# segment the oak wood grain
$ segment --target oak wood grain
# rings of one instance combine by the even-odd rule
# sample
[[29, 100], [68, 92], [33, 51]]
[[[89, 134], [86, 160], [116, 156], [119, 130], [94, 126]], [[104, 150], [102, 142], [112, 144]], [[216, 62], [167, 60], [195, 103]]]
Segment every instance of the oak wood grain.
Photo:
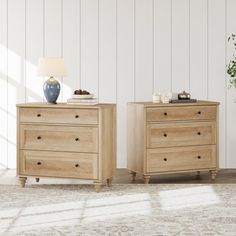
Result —
[[206, 145], [204, 146], [197, 146], [175, 147], [169, 148], [147, 149], [147, 172], [162, 172], [184, 170], [192, 170], [208, 168], [216, 169], [216, 145]]
[[23, 123], [47, 123], [78, 124], [98, 124], [98, 109], [72, 109], [68, 108], [64, 109], [60, 108], [46, 108], [42, 107], [32, 108], [24, 108], [24, 107], [20, 109], [20, 122]]
[[61, 126], [31, 125], [20, 125], [20, 148], [23, 149], [35, 150], [62, 151], [85, 152], [92, 152], [94, 153], [98, 151], [98, 126], [91, 126], [85, 127], [81, 126], [73, 127], [74, 126], [67, 127]]
[[81, 153], [61, 152], [36, 151], [23, 150], [20, 152], [21, 158], [20, 174], [26, 175], [47, 176], [55, 177], [57, 176], [64, 177], [90, 179], [98, 179], [98, 155], [96, 154]]
[[167, 147], [176, 146], [197, 145], [201, 145], [216, 144], [216, 126], [215, 122], [186, 122], [184, 123], [166, 123], [158, 124], [154, 123], [150, 124], [147, 124], [147, 148]]
[[43, 103], [26, 103], [26, 104], [17, 104], [17, 173], [21, 181], [21, 185], [25, 185], [25, 177], [32, 177], [37, 178], [42, 177], [67, 178], [94, 180], [95, 190], [99, 191], [103, 181], [108, 181], [111, 186], [111, 181], [116, 169], [116, 106], [113, 104], [101, 104], [90, 106], [84, 106], [73, 104], [68, 104], [62, 103], [54, 105]]
[[148, 122], [155, 121], [175, 121], [196, 120], [215, 120], [216, 118], [216, 107], [214, 106], [185, 106], [183, 110], [182, 108], [177, 105], [176, 107], [172, 106], [172, 107], [167, 106], [165, 107], [157, 107], [147, 108], [147, 120]]
[[[190, 104], [160, 104], [148, 102], [136, 102], [127, 104], [128, 114], [127, 120], [128, 134], [127, 144], [128, 150], [128, 168], [131, 172], [134, 180], [135, 173], [139, 173], [147, 176], [161, 174], [178, 173], [204, 171], [210, 171], [215, 176], [218, 169], [218, 139], [219, 135], [218, 130], [218, 102], [204, 101], [200, 101]], [[145, 176], [144, 180], [147, 184], [147, 179]]]

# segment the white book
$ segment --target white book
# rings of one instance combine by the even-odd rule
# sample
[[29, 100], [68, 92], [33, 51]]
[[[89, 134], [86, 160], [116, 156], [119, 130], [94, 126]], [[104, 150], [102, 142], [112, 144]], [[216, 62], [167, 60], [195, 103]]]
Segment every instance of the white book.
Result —
[[99, 103], [98, 101], [99, 100], [95, 98], [89, 99], [79, 99], [69, 98], [71, 99], [67, 99], [67, 103], [70, 104], [86, 105], [95, 105]]

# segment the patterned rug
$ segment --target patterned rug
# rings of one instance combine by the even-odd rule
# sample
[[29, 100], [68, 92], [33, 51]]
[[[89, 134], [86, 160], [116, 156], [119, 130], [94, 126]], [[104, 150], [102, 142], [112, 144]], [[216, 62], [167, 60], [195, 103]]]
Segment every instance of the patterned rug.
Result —
[[45, 235], [49, 236], [54, 235], [78, 235], [93, 236], [105, 235], [115, 236], [130, 235], [141, 236], [146, 235], [150, 236], [173, 235], [205, 235], [209, 236], [214, 235], [236, 235], [236, 185], [222, 184], [201, 184], [161, 185], [157, 184], [153, 185], [131, 184], [115, 185], [111, 188], [103, 187], [101, 193], [95, 193], [92, 185], [38, 185], [29, 185], [25, 188], [21, 188], [17, 186], [0, 185], [0, 235]]

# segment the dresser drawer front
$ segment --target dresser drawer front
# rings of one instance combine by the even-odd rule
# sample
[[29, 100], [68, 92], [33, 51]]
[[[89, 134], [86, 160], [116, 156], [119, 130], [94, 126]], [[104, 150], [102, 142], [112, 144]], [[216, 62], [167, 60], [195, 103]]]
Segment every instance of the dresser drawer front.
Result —
[[197, 145], [216, 144], [216, 133], [215, 122], [197, 122], [193, 123], [178, 123], [172, 124], [174, 123], [166, 124], [147, 124], [147, 148], [165, 147], [178, 146]]
[[20, 174], [25, 175], [43, 176], [58, 177], [65, 177], [91, 179], [98, 179], [98, 159], [97, 154], [76, 153], [56, 152], [35, 151], [31, 151], [21, 150], [20, 153], [21, 158], [20, 159]]
[[207, 146], [185, 147], [171, 148], [147, 149], [147, 172], [164, 172], [179, 171], [199, 169], [206, 168], [204, 169], [211, 168], [216, 168], [216, 149], [215, 145], [211, 145]]
[[187, 106], [185, 107], [169, 107], [147, 108], [146, 111], [146, 119], [148, 122], [163, 121], [173, 121], [194, 120], [216, 120], [216, 111], [217, 111], [215, 106]]
[[73, 127], [51, 126], [27, 125], [20, 125], [20, 149], [40, 150], [57, 151], [87, 152], [94, 153], [98, 152], [98, 127], [94, 126], [89, 127]]
[[98, 124], [98, 110], [96, 109], [71, 109], [65, 108], [67, 109], [47, 108], [20, 108], [20, 122], [25, 123], [51, 123], [72, 124]]

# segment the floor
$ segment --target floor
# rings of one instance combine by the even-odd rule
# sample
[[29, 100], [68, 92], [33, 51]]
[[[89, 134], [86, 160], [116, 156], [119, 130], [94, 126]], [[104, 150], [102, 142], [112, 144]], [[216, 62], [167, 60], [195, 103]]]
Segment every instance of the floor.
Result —
[[143, 179], [141, 175], [137, 175], [135, 184], [130, 184], [129, 171], [125, 169], [118, 169], [114, 178], [113, 188], [103, 187], [101, 193], [96, 193], [91, 185], [91, 181], [85, 181], [69, 179], [42, 178], [38, 184], [33, 177], [28, 179], [26, 188], [19, 188], [15, 169], [7, 170], [0, 170], [0, 235], [33, 235], [37, 236], [48, 235], [63, 235], [100, 236], [108, 235], [121, 236], [166, 235], [197, 236], [201, 235], [216, 236], [235, 236], [236, 228], [236, 169], [225, 169], [220, 171], [215, 181], [211, 181], [209, 173], [201, 173], [200, 178], [194, 173], [152, 176], [149, 185], [143, 185]]
[[[168, 183], [184, 184], [189, 183], [212, 183], [209, 172], [201, 172], [200, 174], [200, 178], [197, 177], [197, 173], [195, 172], [191, 172], [193, 173], [186, 173], [166, 175], [161, 175], [151, 176], [150, 183], [150, 184], [159, 183], [161, 184]], [[216, 180], [212, 182], [214, 183], [236, 183], [236, 169], [221, 169], [217, 175]], [[117, 172], [115, 177], [114, 180], [115, 183], [130, 183], [129, 171], [126, 169], [117, 169]], [[143, 183], [143, 180], [142, 175], [137, 175], [135, 183]]]
[[[202, 172], [199, 179], [195, 172], [191, 173], [186, 173], [166, 175], [160, 175], [152, 176], [150, 180], [151, 184], [157, 183], [162, 184], [184, 184], [201, 183], [199, 184], [206, 183], [225, 183], [232, 184], [236, 183], [236, 169], [221, 169], [218, 174], [215, 181], [212, 181], [208, 172]], [[14, 185], [18, 183], [18, 179], [16, 176], [16, 170], [12, 169], [2, 170], [0, 168], [0, 184]], [[40, 184], [71, 184], [88, 183], [91, 181], [84, 181], [72, 179], [65, 179], [45, 178], [40, 179]], [[113, 183], [122, 184], [130, 183], [130, 178], [128, 169], [117, 169], [116, 174], [114, 177]], [[143, 180], [142, 175], [137, 174], [135, 183], [142, 184]], [[35, 179], [29, 178], [27, 181], [28, 184], [35, 184]]]
[[5, 236], [74, 236], [164, 236], [235, 236], [236, 228], [236, 184], [151, 184], [147, 185], [139, 184], [115, 184], [110, 188], [104, 186], [100, 193], [95, 193], [91, 185], [58, 185], [37, 184], [32, 185], [28, 185], [25, 189], [15, 185], [0, 185], [0, 235]]

